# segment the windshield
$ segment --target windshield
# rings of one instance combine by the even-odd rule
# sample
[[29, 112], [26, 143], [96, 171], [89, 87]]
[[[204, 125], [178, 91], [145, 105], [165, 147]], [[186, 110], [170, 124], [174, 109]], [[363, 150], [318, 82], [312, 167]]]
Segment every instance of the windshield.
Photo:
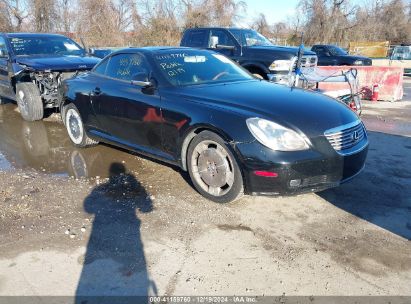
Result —
[[344, 50], [343, 49], [336, 46], [329, 46], [328, 48], [331, 54], [331, 55], [336, 56], [347, 55], [348, 53]]
[[253, 30], [237, 30], [233, 29], [229, 31], [235, 36], [239, 43], [243, 46], [262, 46], [273, 45], [268, 39], [259, 33]]
[[411, 47], [405, 46], [401, 46], [403, 47], [396, 47], [393, 52], [392, 57], [392, 59], [401, 60], [411, 60]]
[[226, 57], [220, 54], [207, 51], [195, 50], [171, 50], [169, 51], [160, 51], [153, 56], [155, 63], [162, 73], [171, 84], [175, 86], [179, 86], [226, 82], [230, 82], [254, 79], [249, 73], [242, 68], [238, 66]]
[[85, 53], [83, 49], [71, 39], [65, 37], [53, 36], [46, 37], [18, 37], [9, 38], [13, 51], [16, 56], [35, 55], [84, 55]]

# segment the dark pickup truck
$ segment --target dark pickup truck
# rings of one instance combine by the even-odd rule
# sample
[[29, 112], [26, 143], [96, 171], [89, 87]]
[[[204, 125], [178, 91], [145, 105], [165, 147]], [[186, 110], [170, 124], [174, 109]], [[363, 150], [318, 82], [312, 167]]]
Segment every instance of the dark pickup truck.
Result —
[[28, 121], [42, 120], [45, 108], [54, 108], [59, 106], [59, 91], [60, 85], [63, 80], [71, 77], [77, 72], [91, 70], [101, 59], [89, 56], [85, 50], [72, 40], [62, 35], [52, 34], [17, 33], [0, 33], [0, 104], [4, 103], [6, 99], [17, 101], [20, 112], [23, 118]]
[[[281, 82], [288, 77], [290, 69], [294, 66], [296, 58], [298, 54], [298, 48], [292, 47], [284, 47], [273, 45], [267, 38], [255, 31], [250, 29], [228, 28], [194, 28], [185, 30], [180, 46], [209, 49], [223, 54], [236, 62], [253, 74], [267, 80], [277, 82]], [[312, 68], [316, 66], [317, 62], [317, 57], [315, 53], [310, 51], [305, 51], [301, 62], [303, 68]]]
[[315, 45], [310, 49], [317, 54], [318, 58], [318, 65], [321, 66], [371, 66], [373, 61], [368, 57], [349, 55], [346, 51], [339, 47], [334, 45]]

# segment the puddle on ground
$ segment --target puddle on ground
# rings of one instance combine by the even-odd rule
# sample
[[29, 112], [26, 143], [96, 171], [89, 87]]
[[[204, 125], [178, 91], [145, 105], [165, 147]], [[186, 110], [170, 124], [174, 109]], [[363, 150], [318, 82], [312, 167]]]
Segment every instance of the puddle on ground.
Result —
[[27, 122], [22, 119], [16, 110], [16, 106], [12, 104], [8, 104], [0, 107], [0, 170], [25, 169], [33, 169], [40, 172], [61, 176], [71, 176], [78, 178], [108, 177], [109, 168], [111, 164], [115, 162], [126, 163], [126, 166], [129, 171], [139, 171], [138, 169], [142, 167], [142, 159], [141, 159], [130, 153], [104, 145], [99, 145], [95, 147], [84, 149], [75, 148], [68, 137], [65, 127], [59, 122], [42, 121], [36, 122]]
[[367, 130], [389, 134], [411, 137], [411, 124], [399, 121], [391, 120], [383, 120], [376, 117], [363, 117], [362, 119], [364, 122]]
[[6, 157], [1, 153], [0, 154], [0, 170], [10, 170], [12, 168], [11, 164], [7, 161]]
[[[33, 169], [40, 172], [61, 176], [72, 176], [76, 178], [92, 178], [98, 176], [103, 178], [108, 177], [109, 168], [112, 163], [116, 162], [125, 163], [128, 170], [141, 172], [144, 166], [142, 159], [129, 152], [101, 144], [95, 147], [84, 149], [75, 148], [68, 137], [65, 127], [59, 122], [44, 121], [34, 122], [27, 122], [22, 119], [14, 104], [0, 105], [0, 170], [25, 169]], [[411, 136], [411, 124], [394, 121], [385, 121], [372, 117], [365, 117], [364, 121], [368, 130], [392, 134]]]

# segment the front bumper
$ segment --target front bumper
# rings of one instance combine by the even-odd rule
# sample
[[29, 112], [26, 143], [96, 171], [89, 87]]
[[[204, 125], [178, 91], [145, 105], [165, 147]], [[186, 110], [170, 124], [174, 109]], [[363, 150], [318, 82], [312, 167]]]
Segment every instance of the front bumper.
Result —
[[[252, 143], [241, 144], [237, 144], [235, 148], [239, 156], [245, 184], [245, 193], [253, 195], [271, 195], [269, 196], [281, 195], [286, 196], [319, 191], [338, 186], [342, 183], [354, 177], [361, 172], [364, 167], [365, 162], [368, 151], [368, 141], [364, 144], [354, 154], [346, 155], [338, 154], [328, 143], [325, 139], [321, 139], [323, 146], [320, 150], [311, 150], [292, 152], [284, 152], [274, 151], [262, 145], [256, 141]], [[265, 177], [256, 175], [255, 171], [274, 172], [277, 177]]]
[[267, 74], [268, 79], [270, 82], [279, 83], [287, 83], [289, 82], [290, 74], [288, 71], [281, 71], [279, 72], [273, 72], [269, 74]]

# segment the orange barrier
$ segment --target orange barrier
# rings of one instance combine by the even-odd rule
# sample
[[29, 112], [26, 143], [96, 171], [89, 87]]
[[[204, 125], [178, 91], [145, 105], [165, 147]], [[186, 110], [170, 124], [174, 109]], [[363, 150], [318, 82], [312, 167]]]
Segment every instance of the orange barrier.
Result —
[[[378, 100], [389, 101], [397, 101], [403, 99], [403, 77], [404, 69], [399, 67], [386, 67], [364, 66], [355, 67], [358, 71], [358, 77], [363, 99], [371, 100], [373, 86], [378, 84], [379, 88], [379, 96]], [[319, 89], [326, 91], [332, 91], [343, 90], [349, 88], [348, 83], [334, 82], [319, 82]], [[341, 71], [347, 71], [352, 67], [346, 66], [318, 66], [317, 68], [322, 74], [326, 75], [341, 74]]]

